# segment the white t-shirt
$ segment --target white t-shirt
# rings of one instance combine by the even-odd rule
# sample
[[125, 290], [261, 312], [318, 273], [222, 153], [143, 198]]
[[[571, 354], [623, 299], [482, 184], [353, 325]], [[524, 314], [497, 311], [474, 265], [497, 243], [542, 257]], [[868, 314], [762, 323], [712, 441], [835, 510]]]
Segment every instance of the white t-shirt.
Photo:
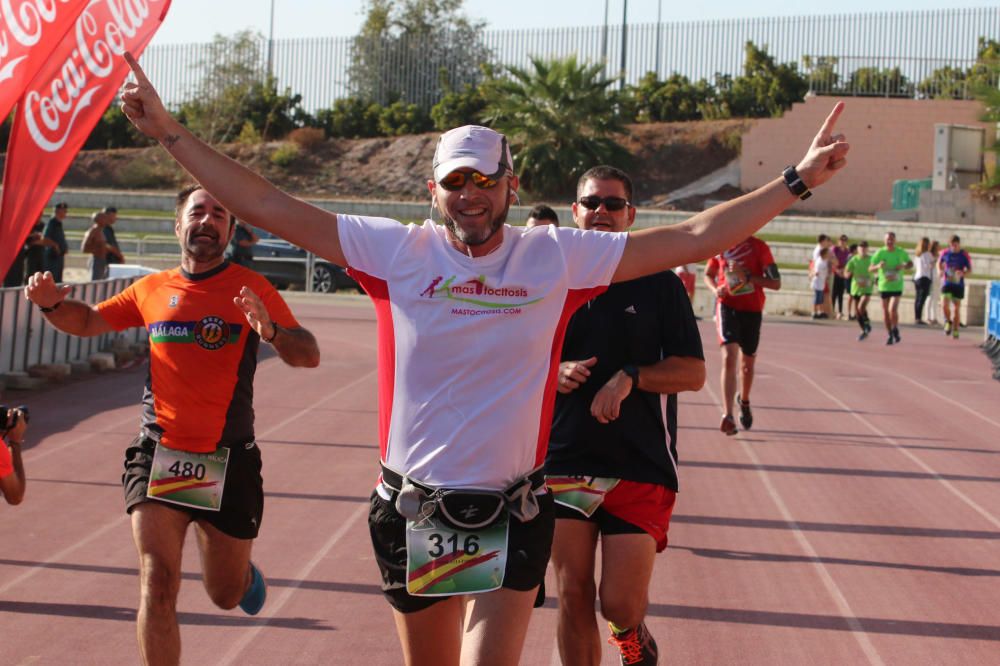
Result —
[[814, 261], [813, 270], [813, 276], [811, 279], [811, 288], [816, 291], [820, 291], [825, 289], [826, 284], [829, 274], [830, 262], [826, 259], [818, 258]]
[[924, 252], [917, 257], [915, 264], [915, 270], [914, 281], [924, 277], [934, 278], [935, 258], [930, 252]]
[[485, 257], [471, 258], [449, 245], [444, 227], [427, 220], [421, 225], [403, 225], [395, 220], [338, 215], [340, 242], [352, 276], [364, 287], [376, 305], [378, 332], [380, 450], [382, 460], [390, 469], [432, 486], [502, 489], [542, 464], [548, 442], [562, 340], [569, 317], [581, 305], [602, 292], [610, 282], [622, 256], [627, 234], [589, 231], [548, 225], [527, 229], [504, 225], [502, 245]]

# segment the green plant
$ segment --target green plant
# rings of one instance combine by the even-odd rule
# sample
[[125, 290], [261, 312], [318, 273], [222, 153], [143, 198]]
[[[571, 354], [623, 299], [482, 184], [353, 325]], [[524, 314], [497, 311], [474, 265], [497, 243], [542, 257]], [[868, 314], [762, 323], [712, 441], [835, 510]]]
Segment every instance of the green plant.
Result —
[[261, 134], [250, 120], [246, 120], [244, 123], [236, 140], [240, 143], [250, 145], [255, 145], [261, 143], [263, 140]]
[[510, 78], [498, 80], [485, 91], [487, 102], [484, 120], [508, 136], [515, 149], [517, 171], [523, 187], [537, 195], [571, 197], [576, 180], [586, 169], [599, 164], [627, 165], [630, 154], [614, 140], [624, 129], [608, 89], [614, 81], [603, 76], [601, 64], [583, 65], [573, 56], [560, 60], [531, 59], [531, 68], [508, 67]]
[[271, 163], [282, 168], [287, 167], [297, 160], [300, 155], [300, 149], [296, 144], [288, 142], [284, 142], [271, 153], [269, 159]]
[[852, 72], [849, 77], [848, 87], [854, 94], [859, 95], [894, 97], [912, 97], [914, 93], [914, 86], [898, 67], [879, 69], [875, 67], [863, 67]]
[[479, 83], [482, 77], [479, 64], [491, 60], [491, 51], [481, 42], [485, 22], [471, 20], [460, 12], [464, 0], [368, 0], [363, 7], [366, 17], [360, 32], [352, 41], [352, 61], [348, 73], [352, 95], [387, 106], [398, 100], [416, 104], [427, 111], [448, 91]]
[[121, 187], [129, 189], [162, 189], [173, 185], [174, 178], [160, 169], [155, 165], [144, 161], [134, 160], [125, 163], [113, 173], [114, 180]]
[[407, 104], [401, 101], [396, 101], [382, 110], [379, 120], [379, 131], [386, 136], [397, 136], [420, 133], [430, 131], [433, 126], [429, 114], [416, 104]]
[[767, 53], [766, 48], [758, 48], [751, 40], [745, 44], [744, 74], [738, 77], [718, 76], [716, 82], [719, 100], [715, 108], [719, 113], [727, 113], [733, 117], [778, 117], [796, 102], [801, 102], [809, 88], [808, 82], [798, 71], [795, 63], [779, 64]]
[[481, 124], [481, 116], [487, 104], [479, 86], [466, 85], [461, 92], [449, 91], [431, 109], [430, 115], [434, 128], [440, 131], [446, 131], [452, 128], [472, 124]]
[[372, 102], [355, 97], [351, 97], [336, 100], [331, 108], [322, 110], [317, 113], [317, 123], [329, 137], [361, 138], [378, 136], [380, 132], [379, 127], [379, 121], [382, 111], [382, 107]]

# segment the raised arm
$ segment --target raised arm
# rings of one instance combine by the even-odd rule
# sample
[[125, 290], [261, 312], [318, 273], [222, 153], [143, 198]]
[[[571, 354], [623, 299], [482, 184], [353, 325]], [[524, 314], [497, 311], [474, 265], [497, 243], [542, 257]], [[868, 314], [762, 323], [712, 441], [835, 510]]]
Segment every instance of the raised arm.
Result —
[[[631, 233], [613, 280], [624, 281], [661, 271], [680, 264], [700, 261], [725, 250], [746, 239], [797, 200], [779, 176], [763, 187], [736, 199], [713, 207], [680, 224], [652, 229], [644, 229]], [[844, 106], [843, 102], [838, 102], [824, 122], [804, 157], [795, 168], [807, 188], [812, 189], [824, 183], [846, 164], [846, 157], [849, 147], [842, 135], [832, 133]]]
[[47, 271], [30, 276], [24, 290], [25, 296], [43, 310], [43, 314], [54, 327], [69, 334], [85, 337], [99, 335], [114, 330], [94, 307], [84, 302], [65, 298], [73, 290], [71, 285], [58, 286], [51, 273]]
[[125, 84], [122, 95], [122, 111], [139, 131], [159, 142], [186, 171], [236, 217], [269, 231], [338, 265], [347, 265], [338, 237], [336, 215], [288, 195], [263, 178], [199, 140], [171, 116], [164, 107], [155, 89], [130, 53], [124, 54], [137, 82]]

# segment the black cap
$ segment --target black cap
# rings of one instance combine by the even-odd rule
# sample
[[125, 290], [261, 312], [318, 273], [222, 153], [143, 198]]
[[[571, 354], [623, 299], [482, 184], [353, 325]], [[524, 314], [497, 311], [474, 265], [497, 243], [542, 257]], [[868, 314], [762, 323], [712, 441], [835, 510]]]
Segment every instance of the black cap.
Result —
[[118, 212], [116, 207], [112, 206], [105, 206], [101, 212], [106, 213], [116, 213]]
[[64, 202], [60, 202], [55, 204], [55, 209], [67, 209], [69, 208], [68, 203]]

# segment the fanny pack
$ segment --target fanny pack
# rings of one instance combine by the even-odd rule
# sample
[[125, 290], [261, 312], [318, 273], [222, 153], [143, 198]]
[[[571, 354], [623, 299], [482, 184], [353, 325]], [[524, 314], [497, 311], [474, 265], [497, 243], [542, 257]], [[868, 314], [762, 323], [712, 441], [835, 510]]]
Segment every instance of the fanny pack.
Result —
[[412, 480], [382, 465], [382, 483], [390, 493], [390, 498], [399, 513], [410, 521], [418, 521], [435, 515], [453, 528], [463, 530], [477, 530], [496, 524], [507, 512], [521, 522], [528, 522], [537, 517], [540, 511], [535, 491], [544, 487], [545, 481], [541, 468], [537, 469], [520, 479], [503, 491], [472, 489], [435, 488]]

